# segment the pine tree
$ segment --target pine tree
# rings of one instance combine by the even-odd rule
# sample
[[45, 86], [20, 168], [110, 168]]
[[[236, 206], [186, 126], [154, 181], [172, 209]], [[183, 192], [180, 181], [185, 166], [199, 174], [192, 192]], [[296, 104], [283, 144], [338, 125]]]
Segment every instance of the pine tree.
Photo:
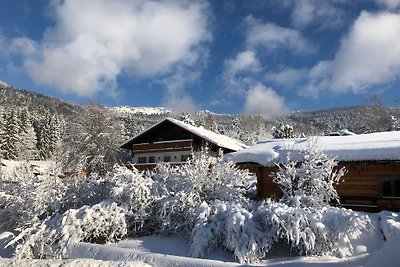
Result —
[[5, 126], [3, 132], [2, 149], [4, 158], [7, 159], [12, 160], [17, 158], [18, 156], [17, 146], [19, 141], [19, 131], [20, 133], [18, 114], [17, 112], [13, 107], [8, 114], [6, 114], [5, 122]]
[[20, 159], [29, 160], [33, 160], [38, 158], [39, 154], [37, 148], [37, 140], [35, 131], [31, 124], [28, 124], [26, 130], [21, 133], [19, 137], [19, 141], [17, 145], [18, 157]]
[[181, 114], [180, 119], [181, 121], [185, 123], [193, 126], [197, 126], [193, 119], [192, 119], [190, 114], [186, 112], [185, 112]]
[[44, 119], [41, 122], [38, 140], [39, 158], [43, 160], [51, 158], [56, 150], [60, 145], [62, 125], [61, 120], [57, 115], [46, 114]]
[[4, 115], [2, 110], [0, 110], [0, 159], [2, 158], [3, 152], [3, 144], [4, 136], [5, 124]]
[[288, 124], [281, 123], [279, 127], [274, 126], [273, 128], [272, 126], [271, 132], [272, 136], [276, 139], [286, 139], [293, 138], [294, 136], [294, 130], [292, 125]]

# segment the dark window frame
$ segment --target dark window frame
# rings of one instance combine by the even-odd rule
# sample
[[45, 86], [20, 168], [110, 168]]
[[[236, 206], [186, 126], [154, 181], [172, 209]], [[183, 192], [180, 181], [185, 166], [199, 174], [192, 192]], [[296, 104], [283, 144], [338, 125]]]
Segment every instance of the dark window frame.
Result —
[[390, 177], [380, 178], [380, 193], [382, 198], [396, 198], [400, 199], [400, 178], [395, 177], [391, 178]]
[[138, 157], [138, 163], [141, 164], [147, 163], [147, 157]]
[[169, 155], [164, 155], [163, 160], [163, 162], [171, 162], [171, 156]]

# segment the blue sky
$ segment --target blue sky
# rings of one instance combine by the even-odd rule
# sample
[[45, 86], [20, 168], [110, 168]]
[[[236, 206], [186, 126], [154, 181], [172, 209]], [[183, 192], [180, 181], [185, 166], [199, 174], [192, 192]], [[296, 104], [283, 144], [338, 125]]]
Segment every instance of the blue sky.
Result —
[[394, 105], [393, 100], [400, 97], [400, 0], [304, 0], [202, 1], [66, 0], [1, 0], [0, 5], [0, 79], [11, 85], [55, 96], [76, 103], [96, 102], [108, 105], [163, 106], [180, 110], [206, 109], [221, 113], [252, 113], [271, 118], [293, 110], [319, 109], [363, 104], [365, 97], [379, 94], [386, 105]]

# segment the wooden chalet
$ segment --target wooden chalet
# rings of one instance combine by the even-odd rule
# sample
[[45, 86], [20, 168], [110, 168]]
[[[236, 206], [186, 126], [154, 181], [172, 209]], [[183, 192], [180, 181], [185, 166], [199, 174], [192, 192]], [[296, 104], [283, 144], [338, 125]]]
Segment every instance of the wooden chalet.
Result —
[[237, 151], [246, 147], [246, 145], [237, 140], [231, 138], [202, 128], [193, 126], [172, 118], [167, 118], [134, 137], [128, 140], [119, 147], [131, 150], [132, 162], [138, 170], [152, 169], [158, 162], [170, 162], [174, 164], [180, 164], [185, 162], [192, 157], [193, 152], [198, 151], [205, 147], [207, 147], [212, 155], [219, 156], [228, 153]]
[[344, 166], [348, 172], [344, 177], [344, 181], [336, 186], [341, 201], [341, 205], [355, 210], [374, 211], [387, 210], [400, 211], [400, 131], [344, 136], [325, 136], [309, 138], [281, 139], [267, 140], [249, 148], [227, 155], [234, 161], [257, 175], [257, 199], [272, 198], [279, 199], [282, 193], [278, 185], [274, 183], [271, 174], [277, 171], [277, 165], [286, 161], [289, 152], [292, 159], [301, 162], [301, 151], [309, 147], [311, 143], [317, 142], [318, 146], [323, 152], [339, 161], [338, 168]]

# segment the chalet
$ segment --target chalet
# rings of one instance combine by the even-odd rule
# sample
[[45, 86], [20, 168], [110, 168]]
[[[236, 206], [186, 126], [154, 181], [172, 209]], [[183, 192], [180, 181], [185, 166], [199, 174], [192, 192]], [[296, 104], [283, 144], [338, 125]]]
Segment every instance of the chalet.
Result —
[[338, 136], [325, 136], [309, 138], [277, 139], [264, 141], [246, 149], [227, 155], [231, 159], [239, 165], [248, 169], [257, 175], [257, 199], [271, 198], [280, 198], [282, 193], [278, 186], [274, 183], [271, 174], [277, 171], [277, 165], [286, 161], [289, 152], [292, 160], [302, 161], [300, 152], [310, 146], [313, 142], [317, 142], [319, 148], [326, 154], [337, 159], [340, 167], [345, 166], [348, 172], [344, 177], [344, 181], [336, 186], [342, 205], [353, 209], [375, 211], [382, 209], [400, 211], [400, 131], [393, 131], [358, 135]]
[[158, 123], [122, 144], [120, 147], [131, 150], [132, 156], [132, 162], [138, 170], [150, 169], [160, 162], [170, 162], [175, 164], [179, 164], [186, 161], [192, 157], [192, 153], [201, 149], [207, 147], [212, 155], [219, 156], [228, 153], [237, 151], [248, 146], [239, 141], [224, 135], [218, 134], [200, 127], [196, 127], [175, 119], [167, 118]]

